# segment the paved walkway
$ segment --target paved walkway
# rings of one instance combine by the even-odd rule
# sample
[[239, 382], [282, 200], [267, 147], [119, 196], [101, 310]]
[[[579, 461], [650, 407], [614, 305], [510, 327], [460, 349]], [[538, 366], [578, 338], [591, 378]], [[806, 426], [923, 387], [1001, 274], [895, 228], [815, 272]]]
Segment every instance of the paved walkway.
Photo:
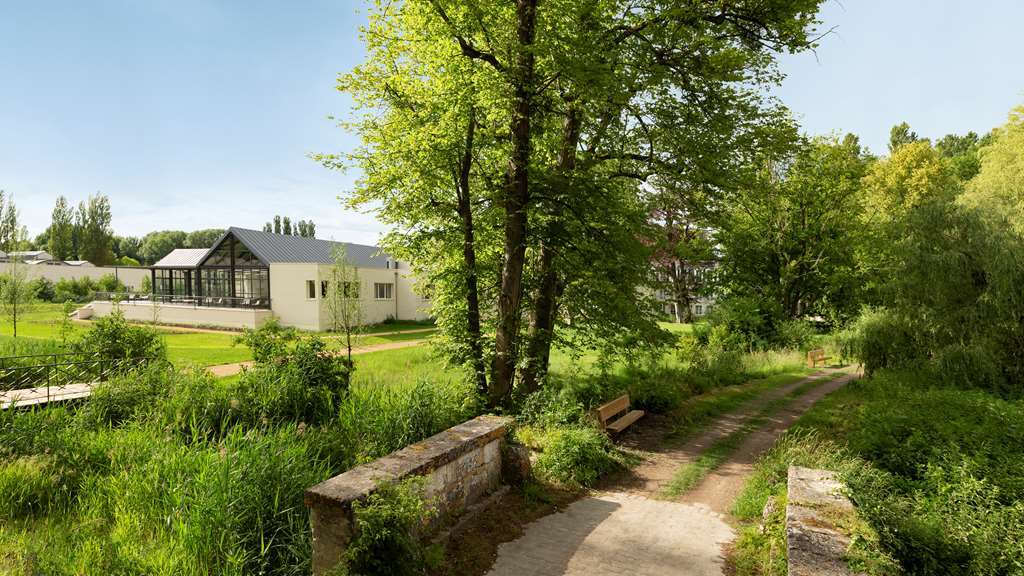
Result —
[[65, 401], [90, 396], [92, 384], [72, 384], [62, 387], [47, 387], [15, 390], [0, 392], [0, 409], [19, 408], [40, 405], [55, 402]]
[[[844, 385], [856, 376], [848, 375], [831, 380], [803, 395], [775, 415], [766, 426], [752, 433], [737, 452], [743, 462], [734, 463], [732, 457], [680, 501], [655, 500], [677, 469], [741, 426], [771, 402], [806, 384], [833, 375], [834, 371], [824, 371], [802, 380], [767, 392], [736, 411], [720, 418], [683, 445], [650, 453], [646, 461], [618, 480], [615, 488], [580, 499], [562, 512], [548, 516], [528, 526], [519, 539], [501, 545], [489, 576], [721, 576], [724, 566], [723, 547], [736, 537], [725, 514], [750, 471], [751, 455], [769, 448], [780, 433], [820, 398]], [[720, 483], [728, 486], [724, 493], [709, 494], [705, 491]]]
[[[369, 345], [357, 348], [353, 348], [352, 353], [354, 355], [389, 350], [399, 349], [417, 346], [427, 341], [425, 338], [418, 340], [412, 340]], [[253, 361], [245, 361], [234, 363], [208, 366], [207, 370], [217, 377], [225, 377], [234, 375], [240, 373], [243, 368], [251, 367], [254, 363]]]

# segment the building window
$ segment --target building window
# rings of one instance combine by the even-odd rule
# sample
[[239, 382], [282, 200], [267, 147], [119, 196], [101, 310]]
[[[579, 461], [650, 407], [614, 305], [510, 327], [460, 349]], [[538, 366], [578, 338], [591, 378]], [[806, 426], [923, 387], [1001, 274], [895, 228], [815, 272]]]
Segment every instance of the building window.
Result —
[[703, 315], [703, 307], [700, 303], [695, 306], [695, 312], [697, 316], [699, 316]]
[[307, 299], [312, 300], [316, 298], [316, 288], [314, 280], [306, 280], [306, 289]]
[[328, 281], [324, 280], [325, 281], [321, 281], [321, 288], [320, 293], [322, 298], [327, 298], [329, 288]]
[[347, 298], [358, 299], [360, 296], [360, 286], [358, 282], [345, 282], [343, 286], [343, 296]]
[[389, 283], [375, 283], [374, 286], [375, 298], [378, 300], [391, 300], [392, 296], [393, 284]]

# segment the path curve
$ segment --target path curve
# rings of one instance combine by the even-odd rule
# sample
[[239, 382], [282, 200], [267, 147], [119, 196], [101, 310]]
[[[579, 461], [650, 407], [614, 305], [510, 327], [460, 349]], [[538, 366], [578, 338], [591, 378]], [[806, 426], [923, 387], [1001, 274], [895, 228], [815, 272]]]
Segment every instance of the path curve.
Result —
[[[702, 432], [680, 446], [656, 451], [626, 476], [615, 481], [615, 487], [580, 499], [561, 512], [547, 516], [527, 526], [521, 538], [499, 545], [497, 559], [487, 576], [669, 576], [720, 576], [725, 565], [724, 547], [736, 537], [722, 503], [736, 494], [752, 469], [745, 462], [770, 447], [779, 434], [817, 401], [852, 380], [857, 375], [844, 375], [828, 381], [837, 371], [826, 370], [790, 384], [769, 390], [736, 410], [717, 419]], [[686, 494], [679, 502], [655, 499], [678, 468], [742, 426], [772, 402], [807, 384], [818, 381], [822, 383], [785, 406], [748, 437], [739, 450], [698, 486], [693, 496]], [[719, 494], [695, 493], [723, 481], [727, 486]]]

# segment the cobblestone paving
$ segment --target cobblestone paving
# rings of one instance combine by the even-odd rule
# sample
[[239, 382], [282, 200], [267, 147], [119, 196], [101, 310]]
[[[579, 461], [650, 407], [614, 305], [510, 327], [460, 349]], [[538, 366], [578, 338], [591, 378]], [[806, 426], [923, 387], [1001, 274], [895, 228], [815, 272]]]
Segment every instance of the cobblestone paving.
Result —
[[661, 501], [620, 493], [607, 493], [584, 498], [570, 505], [564, 512], [548, 516], [533, 524], [520, 539], [502, 545], [490, 576], [617, 576], [621, 575], [652, 576], [672, 575], [719, 576], [723, 565], [722, 545], [732, 540], [733, 531], [722, 517], [703, 506]]

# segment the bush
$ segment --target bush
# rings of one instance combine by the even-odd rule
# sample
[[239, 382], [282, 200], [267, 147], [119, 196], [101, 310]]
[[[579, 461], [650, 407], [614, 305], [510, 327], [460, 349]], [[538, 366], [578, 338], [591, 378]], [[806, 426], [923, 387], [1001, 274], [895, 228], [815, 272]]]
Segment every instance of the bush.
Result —
[[805, 320], [795, 319], [780, 322], [777, 327], [774, 343], [784, 348], [802, 350], [808, 349], [816, 333], [816, 331], [812, 325]]
[[101, 292], [122, 293], [126, 291], [126, 286], [118, 279], [116, 275], [112, 273], [109, 273], [102, 276], [96, 281], [95, 290]]
[[339, 570], [342, 574], [363, 575], [369, 576], [383, 574], [402, 576], [414, 576], [423, 574], [428, 565], [428, 552], [418, 537], [421, 530], [436, 512], [424, 502], [423, 493], [424, 482], [422, 478], [410, 478], [398, 483], [383, 483], [362, 502], [353, 502], [353, 515], [355, 523], [355, 535], [348, 545], [345, 558], [346, 565]]
[[90, 277], [86, 276], [79, 279], [62, 279], [57, 282], [54, 287], [54, 302], [61, 302], [71, 301], [80, 303], [87, 302], [98, 289], [97, 285], [93, 281]]
[[34, 295], [35, 299], [45, 302], [51, 302], [55, 301], [55, 287], [52, 281], [44, 277], [39, 277], [32, 280], [29, 285], [30, 292]]
[[132, 325], [126, 320], [121, 312], [115, 310], [113, 314], [95, 320], [92, 328], [72, 345], [76, 352], [96, 354], [111, 358], [132, 359], [144, 358], [166, 360], [166, 346], [164, 341], [156, 331], [145, 327]]
[[286, 356], [290, 345], [297, 337], [297, 333], [294, 328], [283, 326], [277, 318], [272, 316], [256, 329], [245, 328], [241, 334], [235, 337], [234, 344], [245, 344], [251, 350], [255, 363], [266, 363], [276, 361]]
[[1008, 392], [1005, 381], [997, 361], [989, 347], [980, 344], [952, 345], [939, 350], [931, 361], [932, 371], [936, 381], [947, 386], [967, 388], [977, 388], [1000, 392]]
[[87, 426], [118, 425], [140, 414], [151, 410], [169, 396], [175, 385], [187, 376], [172, 370], [162, 363], [149, 366], [145, 369], [135, 370], [115, 377], [94, 387], [88, 401], [77, 413], [78, 420]]
[[850, 328], [846, 341], [850, 353], [863, 363], [866, 375], [870, 375], [883, 368], [899, 368], [921, 362], [926, 356], [917, 338], [917, 329], [908, 322], [882, 309], [865, 309]]
[[349, 387], [352, 365], [347, 359], [332, 353], [328, 348], [324, 340], [318, 337], [312, 337], [298, 341], [292, 350], [287, 356], [289, 363], [293, 365], [301, 382], [306, 386], [312, 388], [324, 388], [337, 395], [344, 393]]
[[710, 333], [706, 329], [700, 333], [706, 335], [705, 342], [714, 341], [714, 346], [726, 349], [744, 349], [749, 350], [765, 348], [775, 340], [778, 323], [782, 316], [778, 304], [763, 298], [752, 296], [731, 296], [719, 302], [708, 317]]
[[591, 485], [603, 474], [617, 467], [620, 462], [607, 436], [593, 427], [576, 426], [550, 429], [542, 452], [537, 460], [537, 470], [542, 476], [561, 484], [572, 487], [586, 487]]

